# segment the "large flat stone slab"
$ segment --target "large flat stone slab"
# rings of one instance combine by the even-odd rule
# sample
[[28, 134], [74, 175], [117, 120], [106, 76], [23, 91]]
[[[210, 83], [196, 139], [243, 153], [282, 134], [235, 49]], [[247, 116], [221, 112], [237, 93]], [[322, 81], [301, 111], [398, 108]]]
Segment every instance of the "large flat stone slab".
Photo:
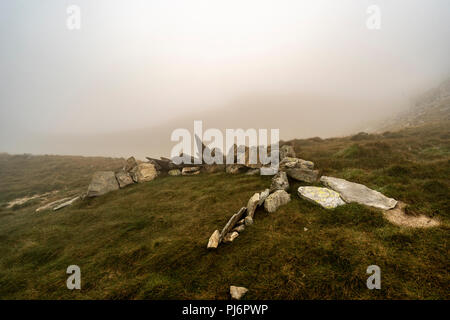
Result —
[[377, 191], [373, 190], [369, 188], [364, 185], [347, 181], [348, 180], [332, 177], [322, 176], [320, 180], [323, 184], [339, 193], [341, 197], [345, 202], [349, 203], [354, 202], [365, 205], [385, 210], [391, 209], [395, 207], [397, 203], [396, 199], [389, 198], [385, 196], [381, 193]]
[[312, 186], [307, 186], [305, 187], [298, 187], [298, 195], [302, 198], [311, 202], [318, 204], [327, 209], [332, 209], [338, 206], [346, 204], [345, 203], [337, 192], [327, 188], [316, 187]]
[[91, 182], [88, 188], [87, 195], [89, 197], [93, 197], [102, 195], [115, 190], [119, 189], [119, 185], [116, 179], [114, 172], [110, 171], [96, 171], [93, 175]]

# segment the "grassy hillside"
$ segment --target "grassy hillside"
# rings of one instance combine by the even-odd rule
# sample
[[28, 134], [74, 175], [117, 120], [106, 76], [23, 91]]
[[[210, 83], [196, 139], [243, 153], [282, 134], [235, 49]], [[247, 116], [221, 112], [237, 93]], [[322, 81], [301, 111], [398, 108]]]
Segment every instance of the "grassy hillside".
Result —
[[[428, 229], [406, 229], [390, 224], [379, 211], [355, 204], [346, 205], [333, 210], [326, 210], [299, 198], [295, 191], [301, 183], [291, 183], [290, 190], [292, 201], [272, 215], [258, 209], [255, 215], [255, 223], [244, 231], [231, 245], [223, 244], [215, 251], [208, 251], [205, 244], [214, 229], [221, 229], [231, 215], [244, 205], [254, 192], [261, 191], [270, 185], [270, 177], [202, 173], [198, 176], [162, 177], [153, 181], [113, 192], [98, 198], [85, 200], [61, 211], [33, 213], [38, 204], [12, 209], [0, 208], [0, 298], [68, 299], [229, 299], [229, 285], [248, 287], [247, 299], [448, 299], [449, 270], [450, 127], [446, 123], [378, 135], [356, 135], [352, 137], [322, 140], [317, 138], [291, 141], [299, 157], [314, 161], [322, 173], [360, 182], [408, 204], [408, 212], [433, 216], [442, 222], [440, 227]], [[48, 162], [38, 157], [33, 161], [17, 166], [14, 172], [2, 162], [1, 177], [9, 176], [7, 183], [2, 180], [0, 203], [36, 190], [49, 191], [67, 186], [75, 189], [88, 184], [90, 174], [99, 168], [88, 161], [74, 163], [74, 158], [61, 158], [61, 168], [45, 169]], [[82, 290], [69, 291], [66, 287], [66, 267], [73, 263], [81, 267]], [[382, 290], [367, 290], [366, 285], [366, 268], [373, 263], [381, 267]], [[65, 167], [77, 169], [81, 173], [57, 179]], [[100, 164], [105, 168], [116, 168], [120, 160], [106, 159]], [[45, 179], [38, 179], [41, 169], [51, 175]], [[62, 184], [49, 184], [53, 178]]]

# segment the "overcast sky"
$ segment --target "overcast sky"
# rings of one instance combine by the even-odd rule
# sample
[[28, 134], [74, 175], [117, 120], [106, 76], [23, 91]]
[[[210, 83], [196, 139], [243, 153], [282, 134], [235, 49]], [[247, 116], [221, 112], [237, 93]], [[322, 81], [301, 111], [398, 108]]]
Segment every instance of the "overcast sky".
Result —
[[[134, 0], [70, 0], [12, 0], [0, 2], [0, 152], [71, 153], [70, 149], [61, 149], [55, 144], [26, 143], [36, 136], [95, 135], [168, 125], [169, 129], [172, 120], [197, 112], [210, 114], [227, 107], [237, 99], [251, 95], [321, 96], [325, 98], [380, 102], [379, 113], [393, 112], [396, 107], [400, 108], [411, 95], [435, 85], [450, 75], [450, 0], [398, 0], [394, 1], [334, 0], [325, 1], [277, 0], [172, 0], [168, 1]], [[71, 30], [66, 27], [67, 7], [73, 3], [81, 8], [81, 30]], [[381, 29], [369, 30], [366, 25], [368, 6], [375, 4], [381, 9]], [[336, 104], [340, 112], [351, 119], [351, 109], [347, 110], [343, 104]], [[298, 133], [299, 138], [306, 134], [321, 136], [320, 126], [316, 132]], [[80, 148], [75, 153], [92, 154], [91, 150]], [[164, 136], [155, 139], [170, 139]]]

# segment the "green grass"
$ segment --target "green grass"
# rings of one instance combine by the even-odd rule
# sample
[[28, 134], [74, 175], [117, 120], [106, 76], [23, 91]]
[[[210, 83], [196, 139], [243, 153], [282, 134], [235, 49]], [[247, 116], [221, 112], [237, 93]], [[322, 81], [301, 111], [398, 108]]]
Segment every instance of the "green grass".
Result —
[[[448, 153], [423, 151], [428, 150], [448, 150], [450, 143], [449, 126], [433, 126], [405, 130], [392, 134], [326, 139], [292, 140], [298, 156], [313, 161], [323, 174], [341, 177], [364, 184], [407, 203], [411, 212], [427, 214], [442, 221], [441, 227], [429, 229], [404, 229], [393, 225], [384, 219], [380, 211], [355, 204], [346, 205], [333, 210], [327, 210], [299, 198], [295, 192], [302, 183], [291, 183], [290, 190], [292, 201], [271, 215], [258, 208], [254, 224], [248, 228], [231, 244], [223, 244], [215, 251], [206, 250], [207, 239], [215, 229], [221, 229], [232, 214], [245, 205], [254, 192], [262, 191], [270, 185], [270, 177], [202, 173], [197, 176], [161, 177], [147, 183], [127, 187], [98, 198], [88, 199], [63, 210], [34, 213], [35, 203], [14, 210], [1, 207], [0, 212], [0, 299], [229, 299], [229, 285], [249, 287], [246, 299], [449, 299], [449, 186], [450, 161]], [[31, 168], [22, 163], [13, 180], [10, 168], [2, 167], [1, 175], [10, 179], [2, 182], [0, 203], [36, 190], [53, 190], [46, 183], [52, 177], [43, 177], [45, 183], [33, 180], [39, 175], [39, 167]], [[82, 291], [66, 289], [66, 268], [73, 263], [81, 267]], [[382, 277], [381, 290], [367, 290], [366, 285], [366, 268], [374, 263], [380, 267]], [[73, 173], [65, 182], [69, 187], [80, 188], [89, 181], [88, 177], [97, 167], [85, 166], [90, 160], [77, 165], [87, 176], [82, 178]], [[110, 159], [101, 164], [109, 168], [120, 167], [120, 159]], [[33, 171], [33, 179], [28, 186], [24, 176]], [[67, 158], [67, 167], [74, 167], [73, 158]], [[51, 171], [57, 176], [61, 173], [59, 167]], [[40, 158], [44, 171], [47, 162]]]

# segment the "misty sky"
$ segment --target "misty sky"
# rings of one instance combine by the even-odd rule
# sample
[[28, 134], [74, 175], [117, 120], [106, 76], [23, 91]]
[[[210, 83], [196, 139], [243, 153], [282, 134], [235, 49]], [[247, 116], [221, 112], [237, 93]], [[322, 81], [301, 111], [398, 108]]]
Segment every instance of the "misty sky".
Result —
[[[126, 156], [134, 151], [123, 138], [115, 151], [98, 147], [109, 134], [124, 135], [128, 132], [148, 128], [149, 139], [171, 142], [170, 137], [153, 128], [165, 127], [170, 133], [178, 119], [189, 119], [192, 114], [211, 118], [228, 110], [252, 118], [255, 110], [267, 108], [262, 97], [280, 97], [279, 108], [291, 103], [289, 118], [306, 116], [300, 100], [285, 97], [318, 97], [341, 103], [315, 103], [309, 98], [309, 108], [319, 108], [321, 118], [337, 113], [347, 120], [333, 131], [314, 124], [306, 131], [292, 127], [279, 129], [282, 138], [344, 134], [354, 115], [354, 122], [387, 115], [404, 106], [412, 95], [436, 85], [450, 75], [450, 0], [398, 0], [394, 1], [334, 0], [325, 1], [277, 0], [188, 0], [155, 1], [147, 0], [70, 0], [11, 0], [0, 2], [0, 151], [15, 153], [97, 154]], [[66, 8], [73, 3], [81, 8], [81, 30], [68, 31]], [[381, 10], [381, 30], [369, 30], [366, 25], [368, 5], [377, 4]], [[245, 113], [245, 102], [233, 109], [234, 102], [249, 100], [262, 102]], [[260, 122], [270, 126], [270, 113], [266, 112]], [[269, 106], [275, 114], [277, 107], [275, 101]]]

